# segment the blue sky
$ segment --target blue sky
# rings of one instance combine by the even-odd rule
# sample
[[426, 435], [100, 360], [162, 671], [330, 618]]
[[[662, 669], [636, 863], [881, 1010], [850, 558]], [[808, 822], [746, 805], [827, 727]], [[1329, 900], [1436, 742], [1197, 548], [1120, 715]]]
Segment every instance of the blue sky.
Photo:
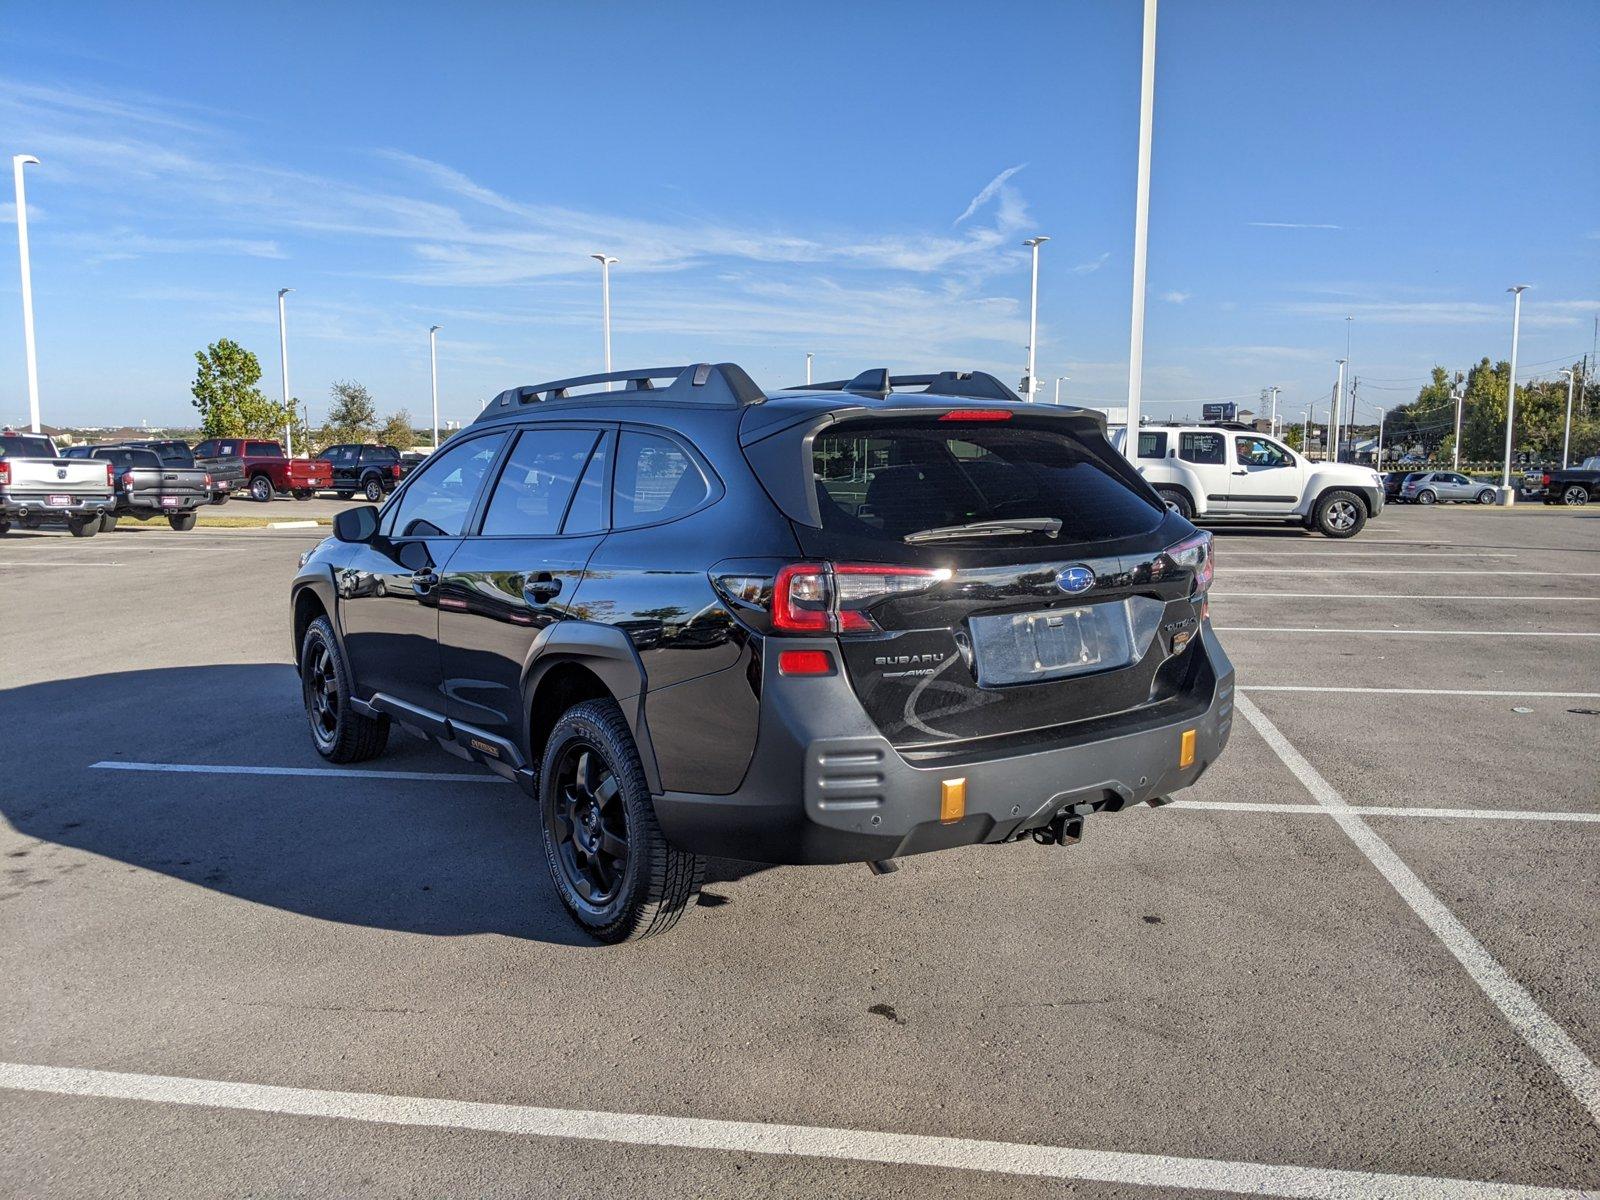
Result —
[[[462, 419], [502, 387], [599, 369], [599, 279], [590, 251], [613, 253], [614, 356], [620, 366], [731, 358], [770, 388], [800, 382], [808, 349], [822, 379], [873, 367], [989, 369], [1016, 384], [1027, 338], [1027, 235], [1043, 233], [1039, 375], [1068, 375], [1067, 397], [1121, 404], [1126, 387], [1140, 24], [1138, 0], [1042, 4], [255, 4], [185, 16], [178, 6], [8, 5], [0, 45], [0, 151], [38, 155], [28, 177], [42, 396], [46, 423], [186, 422], [194, 350], [227, 335], [257, 351], [277, 392], [275, 290], [290, 286], [291, 382], [318, 419], [335, 378], [366, 382], [382, 409], [428, 410], [427, 326], [440, 323], [441, 410]], [[1600, 291], [1600, 5], [1592, 1], [1457, 4], [1164, 0], [1159, 40], [1144, 401], [1156, 413], [1279, 384], [1287, 412], [1327, 397], [1351, 314], [1354, 370], [1372, 401], [1403, 402], [1435, 361], [1455, 366], [1509, 351], [1509, 283], [1526, 281], [1521, 374], [1546, 372], [1588, 349]], [[10, 190], [0, 271], [0, 421], [27, 412]]]

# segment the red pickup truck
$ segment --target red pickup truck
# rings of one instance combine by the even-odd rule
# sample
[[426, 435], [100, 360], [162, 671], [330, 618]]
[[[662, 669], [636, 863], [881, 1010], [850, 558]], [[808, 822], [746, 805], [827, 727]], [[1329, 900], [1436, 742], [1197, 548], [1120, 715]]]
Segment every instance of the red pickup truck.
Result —
[[286, 457], [280, 442], [250, 439], [213, 439], [201, 443], [194, 448], [195, 458], [235, 458], [244, 465], [244, 488], [253, 500], [266, 503], [279, 494], [293, 495], [296, 500], [309, 500], [318, 490], [330, 490], [333, 483], [331, 465], [325, 460]]

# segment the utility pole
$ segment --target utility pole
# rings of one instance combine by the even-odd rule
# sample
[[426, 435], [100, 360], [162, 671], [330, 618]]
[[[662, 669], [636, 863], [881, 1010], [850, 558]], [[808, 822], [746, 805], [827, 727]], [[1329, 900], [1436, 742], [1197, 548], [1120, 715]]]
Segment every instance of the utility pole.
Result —
[[1129, 389], [1127, 411], [1128, 437], [1136, 440], [1140, 424], [1147, 260], [1149, 198], [1153, 125], [1156, 39], [1158, 0], [1144, 0], [1139, 136], [1134, 243]]
[[1508, 376], [1507, 418], [1502, 482], [1499, 503], [1508, 506], [1514, 503], [1514, 493], [1509, 483], [1515, 411], [1516, 365], [1520, 327], [1521, 295], [1528, 285], [1515, 285], [1506, 289], [1514, 295], [1513, 334]]
[[12, 157], [20, 265], [27, 381], [30, 411], [30, 431], [35, 434], [41, 433], [30, 257], [23, 167], [29, 164], [38, 165], [39, 159], [30, 155], [20, 154]]
[[433, 450], [437, 451], [439, 444], [439, 427], [438, 404], [436, 338], [436, 334], [442, 327], [434, 324], [429, 331], [430, 353], [430, 365], [432, 404]]
[[287, 366], [286, 331], [285, 298], [293, 289], [283, 287], [277, 292], [280, 336], [280, 360], [282, 383], [282, 397], [287, 419], [285, 430], [285, 452], [287, 457], [293, 457], [292, 429], [293, 419], [293, 410], [291, 406]]
[[1280, 436], [1278, 429], [1278, 410], [1277, 406], [1280, 389], [1277, 385], [1271, 385], [1269, 389], [1271, 396], [1270, 428], [1274, 437]]
[[1040, 235], [1025, 240], [1023, 244], [1030, 247], [1032, 252], [1030, 312], [1030, 324], [1026, 376], [1027, 394], [1024, 398], [1030, 402], [1035, 399], [1038, 390], [1035, 375], [1037, 328], [1039, 258], [1039, 247], [1050, 238]]
[[1466, 387], [1464, 381], [1458, 377], [1454, 390], [1455, 410], [1455, 418], [1453, 448], [1453, 469], [1459, 471], [1460, 467], [1460, 448], [1463, 406]]

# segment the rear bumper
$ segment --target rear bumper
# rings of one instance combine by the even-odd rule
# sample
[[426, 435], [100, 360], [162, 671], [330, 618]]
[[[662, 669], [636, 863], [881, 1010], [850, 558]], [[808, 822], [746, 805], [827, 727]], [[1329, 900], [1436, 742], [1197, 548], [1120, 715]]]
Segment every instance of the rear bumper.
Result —
[[75, 496], [73, 504], [65, 506], [48, 505], [44, 494], [39, 495], [7, 493], [0, 495], [0, 519], [11, 521], [33, 518], [42, 520], [98, 516], [103, 511], [109, 512], [113, 506], [113, 498], [109, 495], [89, 497]]
[[[952, 764], [928, 765], [908, 760], [877, 732], [842, 676], [783, 680], [765, 689], [759, 742], [742, 786], [730, 796], [667, 792], [654, 801], [663, 833], [678, 847], [701, 854], [773, 863], [832, 863], [877, 860], [963, 845], [1011, 841], [1047, 824], [1064, 809], [1090, 805], [1094, 811], [1112, 811], [1169, 794], [1195, 782], [1223, 750], [1231, 731], [1234, 670], [1208, 625], [1195, 652], [1204, 655], [1198, 690], [1168, 716], [1157, 716], [1136, 731], [1073, 744]], [[965, 815], [949, 823], [939, 820], [945, 782], [964, 779]], [[1179, 766], [1184, 733], [1196, 735], [1192, 763]]]

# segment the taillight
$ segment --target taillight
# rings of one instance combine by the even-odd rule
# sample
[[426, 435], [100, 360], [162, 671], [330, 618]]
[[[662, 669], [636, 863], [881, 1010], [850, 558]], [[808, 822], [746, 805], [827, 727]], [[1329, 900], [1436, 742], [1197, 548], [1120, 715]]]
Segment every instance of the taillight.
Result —
[[964, 410], [953, 410], [939, 417], [939, 421], [1007, 421], [1011, 419], [1012, 412], [1004, 409], [968, 409]]
[[402, 467], [397, 463], [391, 465], [391, 477], [397, 480], [401, 478], [402, 472]]
[[204, 483], [207, 488], [211, 488], [213, 481], [208, 472], [204, 477]]
[[109, 461], [105, 463], [106, 479], [106, 483], [107, 487], [114, 487], [114, 482], [115, 478], [114, 471], [114, 465]]
[[124, 489], [130, 490], [134, 487], [135, 477], [131, 471], [124, 474], [121, 478], [121, 483]]
[[1178, 568], [1186, 568], [1193, 571], [1193, 582], [1191, 594], [1198, 595], [1205, 593], [1213, 581], [1215, 556], [1213, 535], [1207, 531], [1201, 531], [1165, 550], [1164, 556]]
[[1542, 475], [1542, 486], [1548, 488], [1551, 481], [1551, 474], [1547, 472]]
[[779, 571], [773, 586], [772, 627], [775, 632], [802, 634], [872, 632], [878, 629], [866, 609], [893, 596], [926, 590], [950, 578], [951, 570], [874, 564], [826, 563], [802, 563], [787, 565]]
[[11, 476], [9, 463], [0, 460], [0, 486], [9, 486], [11, 481]]

